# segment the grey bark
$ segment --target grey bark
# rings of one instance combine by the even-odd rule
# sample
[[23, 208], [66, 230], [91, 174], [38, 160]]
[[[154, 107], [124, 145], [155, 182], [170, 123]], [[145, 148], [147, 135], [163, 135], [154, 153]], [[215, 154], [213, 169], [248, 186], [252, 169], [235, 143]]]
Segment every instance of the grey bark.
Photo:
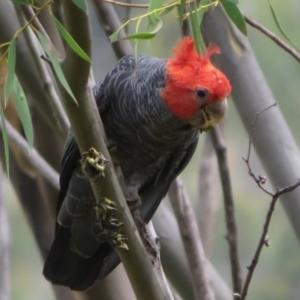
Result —
[[[164, 200], [157, 211], [153, 218], [154, 227], [160, 238], [162, 263], [166, 274], [172, 286], [176, 287], [176, 290], [181, 297], [186, 300], [193, 300], [194, 298], [191, 276], [182, 240], [181, 239], [177, 221]], [[207, 260], [207, 265], [209, 276], [209, 281], [214, 291], [216, 300], [231, 300], [233, 293], [210, 263]]]
[[9, 274], [10, 274], [9, 270], [10, 266], [9, 261], [9, 228], [7, 220], [6, 212], [4, 204], [4, 183], [8, 181], [4, 174], [0, 166], [0, 300], [10, 300], [10, 287]]

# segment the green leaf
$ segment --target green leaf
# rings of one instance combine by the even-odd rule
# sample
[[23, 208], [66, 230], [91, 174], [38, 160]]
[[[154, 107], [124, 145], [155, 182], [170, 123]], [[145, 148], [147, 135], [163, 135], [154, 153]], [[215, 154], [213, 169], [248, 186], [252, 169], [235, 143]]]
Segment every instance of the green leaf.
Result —
[[77, 6], [83, 11], [84, 11], [87, 15], [88, 11], [87, 5], [85, 0], [72, 0], [75, 5]]
[[275, 11], [272, 5], [270, 0], [269, 1], [269, 3], [272, 15], [274, 20], [277, 27], [281, 33], [292, 46], [293, 47], [299, 52], [300, 52], [299, 48], [294, 44], [284, 31], [280, 24]]
[[30, 113], [26, 97], [23, 89], [17, 77], [15, 75], [14, 80], [14, 101], [17, 112], [22, 124], [27, 142], [28, 142], [29, 148], [32, 149], [33, 145], [33, 138], [34, 138], [32, 122]]
[[178, 8], [179, 20], [179, 22], [181, 27], [183, 26], [183, 22], [185, 10], [186, 0], [180, 0], [180, 4]]
[[227, 0], [221, 0], [221, 2], [227, 14], [232, 21], [242, 33], [246, 36], [247, 36], [247, 28], [246, 23], [241, 12], [238, 7], [233, 1]]
[[77, 53], [80, 57], [89, 62], [91, 62], [90, 58], [88, 56], [76, 42], [73, 38], [65, 28], [54, 15], [51, 15], [54, 22], [57, 28], [61, 35], [65, 40], [69, 46], [73, 49], [75, 53]]
[[5, 107], [11, 93], [13, 89], [13, 85], [15, 73], [16, 57], [16, 40], [17, 39], [13, 38], [10, 43], [10, 45], [8, 51], [8, 57], [7, 61], [8, 71], [5, 83], [4, 92], [4, 99]]
[[197, 2], [194, 2], [194, 8], [193, 10], [190, 6], [190, 16], [192, 31], [192, 35], [195, 42], [195, 46], [198, 53], [204, 53], [205, 49], [205, 45], [203, 41], [200, 29], [204, 14], [206, 12], [206, 8], [201, 8], [206, 5], [210, 4], [210, 0], [202, 0], [200, 8], [197, 7]]
[[111, 43], [115, 42], [119, 40], [119, 36], [120, 30], [117, 30], [117, 31], [110, 35], [109, 38]]
[[56, 52], [53, 46], [47, 39], [43, 34], [38, 31], [37, 30], [37, 34], [41, 44], [44, 50], [48, 56], [52, 64], [54, 71], [60, 82], [65, 89], [74, 101], [77, 105], [78, 104], [75, 97], [68, 84], [64, 74], [60, 65], [58, 57]]
[[9, 179], [9, 149], [8, 136], [5, 122], [5, 118], [2, 105], [0, 102], [0, 112], [2, 128], [1, 128], [3, 140], [4, 148], [5, 161], [7, 174], [7, 175]]
[[157, 17], [156, 18], [156, 26], [153, 31], [147, 32], [142, 32], [130, 35], [125, 37], [124, 39], [149, 39], [153, 38], [162, 27], [163, 23], [161, 19]]
[[162, 7], [163, 5], [163, 0], [150, 0], [150, 4], [148, 10], [149, 13], [154, 12], [148, 16], [147, 21], [147, 27], [146, 25], [147, 31], [153, 26], [156, 27], [157, 19], [157, 15], [154, 11]]
[[200, 54], [202, 50], [201, 47], [201, 39], [200, 26], [198, 22], [197, 13], [196, 11], [192, 11], [191, 9], [190, 13], [190, 17], [192, 30], [192, 34], [194, 41], [197, 52]]
[[[205, 13], [207, 9], [205, 8], [203, 8], [197, 11], [197, 13], [198, 16], [197, 17], [198, 19], [199, 29], [200, 31], [200, 27], [203, 19], [204, 13]], [[205, 6], [210, 4], [212, 2], [209, 0], [202, 0], [200, 6]]]

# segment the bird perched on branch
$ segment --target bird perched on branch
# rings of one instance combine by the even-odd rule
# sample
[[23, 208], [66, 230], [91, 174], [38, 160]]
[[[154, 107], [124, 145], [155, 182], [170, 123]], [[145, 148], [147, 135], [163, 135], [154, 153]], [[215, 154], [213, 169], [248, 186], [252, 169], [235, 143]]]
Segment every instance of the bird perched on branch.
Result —
[[[222, 119], [227, 109], [227, 97], [231, 91], [231, 86], [225, 75], [210, 63], [210, 56], [220, 52], [218, 46], [209, 46], [205, 54], [200, 55], [195, 51], [194, 42], [191, 38], [183, 38], [174, 50], [174, 57], [169, 59], [159, 59], [143, 55], [138, 56], [137, 63], [134, 56], [126, 56], [94, 87], [94, 94], [108, 140], [114, 145], [109, 150], [121, 168], [127, 191], [134, 191], [142, 219], [149, 222], [172, 182], [185, 167], [191, 158], [197, 145], [199, 132], [206, 131]], [[120, 261], [112, 246], [122, 246], [126, 249], [126, 244], [113, 238], [104, 227], [119, 226], [110, 216], [115, 207], [107, 198], [95, 210], [95, 200], [92, 189], [80, 162], [80, 153], [74, 137], [70, 134], [67, 140], [62, 163], [62, 170], [60, 179], [61, 187], [58, 202], [58, 222], [55, 239], [45, 264], [44, 271], [45, 277], [55, 284], [65, 285], [75, 290], [84, 290], [90, 287], [97, 279], [105, 277]], [[107, 217], [110, 221], [105, 225]], [[105, 231], [99, 234], [99, 230]]]

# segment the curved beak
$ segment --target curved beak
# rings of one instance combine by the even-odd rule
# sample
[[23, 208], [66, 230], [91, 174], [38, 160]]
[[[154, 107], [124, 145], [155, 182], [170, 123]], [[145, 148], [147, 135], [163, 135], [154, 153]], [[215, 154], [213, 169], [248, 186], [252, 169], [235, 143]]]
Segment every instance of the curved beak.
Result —
[[206, 131], [220, 122], [225, 115], [227, 110], [227, 100], [226, 98], [221, 101], [220, 101], [213, 103], [204, 105], [195, 115], [192, 119], [189, 120], [189, 123], [193, 126], [197, 128], [202, 132], [202, 131]]

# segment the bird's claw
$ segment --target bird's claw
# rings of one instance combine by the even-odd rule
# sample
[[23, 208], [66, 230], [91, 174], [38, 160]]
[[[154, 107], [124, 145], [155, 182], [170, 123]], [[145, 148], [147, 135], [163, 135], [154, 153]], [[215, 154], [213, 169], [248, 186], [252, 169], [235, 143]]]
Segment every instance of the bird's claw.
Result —
[[98, 238], [103, 242], [108, 242], [113, 248], [117, 248], [125, 250], [129, 250], [129, 249], [126, 243], [127, 239], [124, 235], [120, 233], [120, 228], [121, 228], [123, 224], [120, 223], [119, 226], [120, 227], [116, 230], [105, 229], [105, 230], [98, 235]]
[[117, 208], [115, 202], [105, 197], [102, 197], [102, 199], [100, 202], [96, 202], [95, 206], [94, 207], [97, 217], [102, 220], [106, 220], [108, 216], [110, 216], [111, 215], [113, 211], [117, 211]]
[[80, 160], [83, 172], [86, 177], [91, 179], [94, 180], [98, 179], [100, 177], [104, 177], [105, 175], [104, 170], [105, 172], [105, 165], [108, 161], [103, 155], [102, 153], [97, 151], [95, 148], [91, 147], [89, 151], [83, 152], [82, 157], [82, 159]]
[[129, 250], [129, 249], [126, 243], [127, 238], [122, 234], [120, 233], [121, 229], [124, 224], [117, 219], [113, 214], [117, 209], [115, 202], [105, 197], [103, 197], [101, 201], [95, 204], [94, 209], [95, 209], [97, 221], [96, 224], [100, 232], [97, 236], [100, 242], [108, 242], [112, 247], [121, 249], [125, 250]]

